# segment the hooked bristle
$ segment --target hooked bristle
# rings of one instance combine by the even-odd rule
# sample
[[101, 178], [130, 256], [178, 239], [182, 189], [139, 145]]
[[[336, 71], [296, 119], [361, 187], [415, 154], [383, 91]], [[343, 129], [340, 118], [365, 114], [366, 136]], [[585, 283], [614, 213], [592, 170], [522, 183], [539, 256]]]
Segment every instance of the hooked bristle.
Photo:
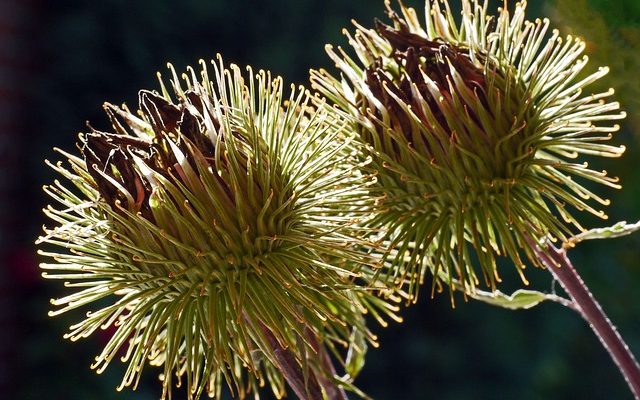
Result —
[[497, 284], [497, 257], [510, 257], [526, 285], [523, 258], [536, 266], [540, 264], [524, 240], [524, 234], [564, 240], [582, 228], [570, 209], [588, 212], [602, 219], [607, 215], [590, 205], [594, 201], [604, 205], [609, 203], [585, 187], [586, 180], [615, 188], [615, 181], [577, 160], [586, 156], [619, 157], [624, 148], [604, 144], [619, 127], [615, 122], [625, 117], [617, 102], [606, 101], [614, 93], [584, 94], [588, 86], [608, 73], [606, 66], [585, 77], [580, 74], [587, 63], [582, 39], [570, 36], [562, 39], [557, 30], [549, 31], [549, 19], [525, 20], [526, 2], [519, 2], [511, 11], [505, 5], [490, 25], [484, 0], [462, 0], [462, 18], [452, 14], [447, 1], [426, 0], [426, 23], [420, 23], [414, 10], [399, 3], [402, 13], [395, 13], [387, 2], [390, 25], [377, 21], [373, 30], [354, 23], [357, 32], [347, 35], [357, 57], [353, 59], [345, 52], [326, 51], [341, 71], [340, 79], [325, 71], [312, 71], [312, 86], [352, 117], [364, 148], [374, 160], [366, 169], [379, 173], [375, 189], [386, 195], [385, 207], [372, 222], [372, 226], [384, 228], [387, 251], [381, 253], [387, 274], [415, 293], [419, 287], [412, 278], [432, 271], [436, 280], [458, 281], [464, 292], [472, 293], [479, 281], [478, 268], [490, 288]]

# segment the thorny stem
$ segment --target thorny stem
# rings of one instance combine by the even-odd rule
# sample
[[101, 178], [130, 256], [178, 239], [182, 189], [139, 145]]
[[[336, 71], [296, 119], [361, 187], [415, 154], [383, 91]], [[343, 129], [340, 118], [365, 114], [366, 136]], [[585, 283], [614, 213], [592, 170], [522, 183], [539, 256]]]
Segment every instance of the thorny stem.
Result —
[[543, 247], [537, 245], [529, 236], [527, 240], [536, 255], [567, 293], [574, 304], [572, 308], [578, 311], [590, 326], [621, 372], [636, 400], [640, 400], [640, 366], [631, 351], [579, 275], [568, 258], [565, 249], [559, 249], [549, 244]]

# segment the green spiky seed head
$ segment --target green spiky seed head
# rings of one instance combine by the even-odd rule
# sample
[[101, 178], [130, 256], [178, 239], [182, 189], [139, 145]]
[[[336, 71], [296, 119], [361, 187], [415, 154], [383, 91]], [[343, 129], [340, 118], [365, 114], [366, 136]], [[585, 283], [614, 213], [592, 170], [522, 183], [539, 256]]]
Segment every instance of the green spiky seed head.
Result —
[[372, 273], [370, 256], [355, 249], [364, 245], [363, 233], [354, 220], [367, 218], [371, 204], [369, 188], [375, 180], [361, 172], [363, 166], [352, 163], [355, 151], [343, 118], [310, 107], [307, 92], [293, 89], [288, 100], [283, 97], [282, 81], [262, 71], [245, 79], [237, 66], [226, 69], [221, 60], [213, 63], [213, 76], [209, 76], [204, 61], [200, 77], [191, 68], [181, 84], [172, 68], [172, 95], [163, 84], [161, 92], [140, 91], [138, 113], [108, 104], [104, 105], [114, 132], [92, 131], [80, 135], [81, 158], [61, 151], [69, 162], [50, 165], [67, 179], [44, 188], [59, 205], [44, 210], [53, 223], [39, 240], [42, 253], [53, 261], [41, 264], [46, 278], [63, 280], [72, 293], [51, 302], [57, 307], [52, 316], [81, 307], [93, 307], [84, 320], [72, 326], [66, 337], [75, 340], [88, 336], [97, 330], [115, 326], [115, 332], [92, 366], [100, 372], [122, 351], [128, 366], [121, 386], [136, 385], [146, 363], [163, 367], [163, 397], [170, 397], [174, 381], [186, 378], [189, 399], [198, 397], [204, 391], [217, 398], [225, 381], [234, 395], [242, 399], [268, 382], [276, 396], [284, 396], [284, 384], [277, 352], [286, 350], [300, 369], [328, 373], [317, 353], [319, 340], [323, 348], [339, 357], [350, 346], [350, 357], [367, 349], [361, 339], [375, 340], [366, 327], [363, 315], [370, 308], [378, 318], [381, 312], [391, 315], [393, 307], [357, 285], [366, 285]]
[[510, 256], [521, 275], [527, 259], [538, 264], [525, 240], [526, 235], [564, 240], [573, 230], [583, 230], [573, 214], [575, 209], [606, 217], [594, 204], [609, 204], [585, 186], [586, 180], [617, 188], [616, 179], [589, 168], [582, 156], [619, 157], [625, 149], [604, 144], [619, 127], [611, 122], [625, 117], [617, 102], [606, 101], [614, 92], [588, 94], [587, 86], [607, 73], [606, 67], [586, 75], [587, 56], [583, 56], [584, 42], [574, 37], [561, 38], [556, 30], [549, 32], [549, 20], [527, 21], [525, 17], [526, 0], [516, 4], [512, 14], [505, 6], [496, 17], [487, 16], [487, 1], [461, 0], [462, 20], [455, 17], [447, 1], [425, 0], [425, 24], [421, 23], [415, 10], [401, 5], [401, 16], [386, 3], [392, 26], [378, 22], [373, 30], [356, 24], [355, 34], [346, 33], [357, 55], [356, 59], [328, 45], [327, 50], [341, 72], [340, 79], [323, 70], [311, 72], [313, 86], [354, 119], [359, 136], [374, 160], [369, 167], [378, 174], [377, 188], [387, 196], [373, 224], [386, 228], [389, 250], [384, 255], [391, 272], [388, 276], [402, 284], [409, 282], [409, 292], [414, 296], [428, 266], [435, 277], [434, 285], [442, 278], [471, 292], [482, 279], [493, 289], [500, 278], [495, 264], [498, 256]]

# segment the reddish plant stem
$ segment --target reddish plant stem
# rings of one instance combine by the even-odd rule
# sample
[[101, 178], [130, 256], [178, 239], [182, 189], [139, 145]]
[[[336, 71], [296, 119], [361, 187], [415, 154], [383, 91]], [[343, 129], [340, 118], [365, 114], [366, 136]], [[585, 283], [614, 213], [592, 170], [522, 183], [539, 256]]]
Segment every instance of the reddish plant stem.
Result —
[[316, 334], [309, 329], [305, 329], [305, 334], [309, 343], [311, 344], [315, 352], [313, 355], [320, 358], [321, 364], [326, 373], [318, 375], [318, 380], [325, 390], [329, 399], [336, 400], [348, 400], [345, 390], [340, 386], [336, 385], [328, 376], [335, 376], [337, 373], [330, 356], [325, 347], [319, 340]]
[[640, 400], [640, 366], [631, 351], [605, 313], [573, 266], [566, 253], [566, 249], [559, 249], [549, 244], [544, 248], [537, 245], [531, 238], [526, 238], [537, 256], [560, 284], [570, 297], [574, 304], [576, 309], [590, 326], [621, 372], [636, 400]]
[[[309, 330], [305, 330], [305, 334], [314, 351], [313, 356], [319, 358], [319, 364], [326, 370], [318, 372], [308, 369], [305, 371], [303, 366], [290, 350], [282, 346], [270, 329], [263, 323], [258, 320], [258, 325], [268, 344], [273, 352], [275, 360], [275, 365], [279, 370], [295, 394], [302, 400], [348, 400], [344, 389], [331, 380], [328, 375], [332, 376], [336, 374], [335, 368], [328, 353], [323, 345], [314, 333]], [[245, 314], [244, 317], [250, 324], [252, 320]], [[327, 396], [323, 396], [323, 390]]]
[[318, 381], [313, 373], [309, 374], [304, 373], [302, 366], [291, 352], [280, 344], [275, 336], [268, 327], [261, 322], [258, 322], [262, 332], [273, 352], [277, 367], [293, 391], [300, 399], [317, 400], [323, 400], [322, 390]]

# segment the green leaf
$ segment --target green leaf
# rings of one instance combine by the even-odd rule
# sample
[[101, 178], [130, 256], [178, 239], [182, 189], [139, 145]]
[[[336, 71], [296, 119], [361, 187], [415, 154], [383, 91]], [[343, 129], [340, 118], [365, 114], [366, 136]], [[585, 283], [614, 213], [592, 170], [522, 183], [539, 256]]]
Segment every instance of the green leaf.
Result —
[[[545, 301], [552, 301], [573, 309], [574, 306], [572, 301], [563, 297], [553, 294], [544, 293], [533, 290], [520, 289], [514, 292], [510, 295], [504, 293], [498, 290], [492, 291], [486, 291], [475, 289], [464, 288], [457, 279], [451, 279], [451, 287], [457, 291], [464, 292], [465, 295], [488, 304], [512, 310], [530, 309]], [[448, 280], [448, 275], [440, 271], [439, 276], [444, 283]]]
[[489, 292], [476, 290], [474, 293], [468, 293], [469, 296], [477, 300], [493, 305], [513, 310], [528, 309], [537, 305], [544, 301], [551, 301], [558, 302], [565, 304], [568, 300], [556, 295], [544, 293], [532, 290], [525, 290], [521, 289], [510, 295], [508, 295], [499, 291]]
[[634, 224], [627, 224], [626, 221], [621, 221], [610, 227], [592, 229], [572, 237], [568, 242], [573, 245], [585, 240], [598, 239], [610, 239], [628, 235], [637, 231], [640, 230], [640, 221]]
[[346, 373], [351, 377], [356, 377], [365, 365], [365, 358], [368, 345], [365, 333], [360, 329], [355, 329], [352, 331], [351, 344], [346, 358], [345, 369]]

